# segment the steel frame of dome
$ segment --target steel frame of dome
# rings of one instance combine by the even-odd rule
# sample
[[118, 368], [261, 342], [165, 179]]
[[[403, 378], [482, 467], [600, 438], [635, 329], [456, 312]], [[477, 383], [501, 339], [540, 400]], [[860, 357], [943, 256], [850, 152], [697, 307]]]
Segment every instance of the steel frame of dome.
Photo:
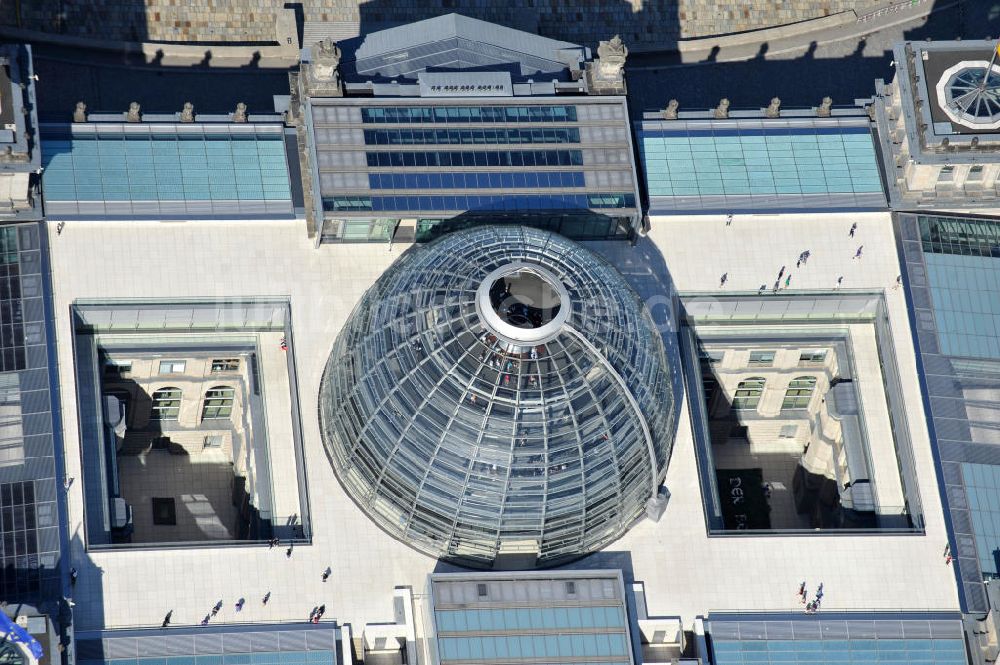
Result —
[[[320, 387], [320, 423], [323, 440], [341, 485], [364, 512], [388, 533], [427, 554], [475, 567], [493, 567], [499, 555], [514, 554], [536, 566], [556, 565], [598, 550], [620, 536], [642, 515], [648, 500], [656, 497], [669, 460], [677, 411], [663, 340], [640, 299], [614, 267], [582, 247], [556, 234], [518, 226], [487, 226], [449, 235], [406, 252], [365, 294], [335, 342]], [[481, 286], [506, 271], [533, 266], [565, 298], [554, 327], [539, 341], [533, 334], [542, 329], [498, 330], [494, 319], [481, 315]]]
[[[966, 127], [985, 130], [1000, 128], [1000, 66], [991, 61], [977, 60], [959, 62], [943, 72], [936, 85], [936, 90], [939, 106], [952, 121]], [[986, 86], [982, 86], [980, 72], [991, 72]], [[987, 115], [980, 115], [981, 110], [987, 111]]]

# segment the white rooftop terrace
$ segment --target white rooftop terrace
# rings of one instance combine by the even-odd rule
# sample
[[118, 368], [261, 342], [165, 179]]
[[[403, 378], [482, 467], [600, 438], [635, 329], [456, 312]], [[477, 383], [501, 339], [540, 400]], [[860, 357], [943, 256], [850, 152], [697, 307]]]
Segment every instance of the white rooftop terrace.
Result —
[[[50, 224], [55, 313], [68, 476], [81, 477], [69, 304], [77, 298], [164, 298], [258, 296], [290, 296], [315, 544], [297, 547], [288, 559], [283, 546], [270, 550], [265, 546], [85, 553], [83, 543], [81, 484], [71, 485], [69, 502], [73, 565], [81, 572], [74, 594], [78, 629], [156, 625], [173, 609], [172, 624], [196, 624], [220, 598], [225, 602], [216, 622], [302, 621], [315, 605], [326, 604], [326, 617], [355, 625], [391, 619], [393, 585], [409, 585], [420, 591], [437, 563], [379, 531], [343, 492], [323, 451], [316, 414], [321, 371], [337, 333], [361, 295], [405, 248], [381, 244], [312, 246], [298, 221], [173, 223], [69, 222], [60, 236]], [[832, 289], [843, 274], [842, 288], [885, 289], [926, 521], [926, 535], [707, 537], [686, 403], [666, 481], [673, 496], [660, 522], [643, 521], [607, 550], [627, 553], [635, 580], [644, 582], [650, 615], [681, 615], [688, 625], [696, 615], [718, 610], [799, 610], [798, 583], [825, 584], [824, 609], [958, 609], [953, 570], [943, 560], [946, 537], [919, 389], [903, 291], [892, 288], [899, 270], [888, 213], [737, 216], [728, 228], [722, 216], [654, 218], [651, 238], [680, 291], [718, 290], [721, 273], [728, 272], [727, 290], [755, 291], [761, 283], [771, 284], [781, 265], [792, 272], [794, 289]], [[655, 253], [645, 241], [634, 248], [625, 243], [589, 244], [655, 292]], [[805, 249], [813, 253], [806, 267], [795, 269], [795, 259]], [[237, 616], [233, 604], [243, 596], [248, 604]], [[590, 568], [602, 562], [591, 557], [577, 566]], [[607, 556], [604, 561], [628, 563], [627, 557]], [[321, 583], [321, 573], [330, 566], [331, 580]], [[847, 234], [854, 221], [859, 225], [854, 239]], [[863, 243], [863, 257], [851, 258]], [[266, 607], [259, 599], [271, 591]]]

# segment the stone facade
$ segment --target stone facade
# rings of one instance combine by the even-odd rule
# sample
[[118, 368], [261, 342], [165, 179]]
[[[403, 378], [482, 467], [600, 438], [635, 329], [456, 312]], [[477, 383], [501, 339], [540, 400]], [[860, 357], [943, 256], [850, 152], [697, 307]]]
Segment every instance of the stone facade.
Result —
[[[674, 46], [677, 39], [739, 32], [816, 18], [851, 9], [861, 11], [873, 5], [873, 0], [749, 0], [723, 8], [714, 0], [610, 0], [596, 4], [590, 0], [513, 0], [501, 3], [488, 3], [481, 0], [341, 0], [303, 0], [305, 20], [360, 22], [364, 32], [443, 13], [456, 12], [521, 29], [536, 29], [543, 35], [595, 47], [598, 41], [618, 32], [624, 42], [637, 49]], [[274, 40], [275, 13], [285, 4], [284, 0], [39, 0], [21, 3], [21, 28], [114, 40], [232, 42]], [[16, 2], [0, 2], [0, 24], [17, 25]]]

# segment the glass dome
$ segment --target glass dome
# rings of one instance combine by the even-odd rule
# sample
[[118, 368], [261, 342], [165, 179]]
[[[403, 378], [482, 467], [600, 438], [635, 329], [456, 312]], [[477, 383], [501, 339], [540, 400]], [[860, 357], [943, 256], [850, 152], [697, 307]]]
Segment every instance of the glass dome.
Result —
[[518, 226], [490, 226], [452, 234], [406, 252], [365, 294], [334, 344], [320, 388], [321, 431], [338, 477], [352, 499], [387, 532], [428, 554], [480, 568], [498, 565], [525, 567], [552, 565], [595, 551], [620, 536], [641, 514], [662, 483], [670, 453], [677, 409], [662, 337], [637, 295], [610, 264], [560, 235]]
[[939, 79], [937, 90], [939, 104], [947, 116], [954, 122], [970, 128], [995, 129], [1000, 127], [1000, 66], [984, 61], [963, 61], [946, 70]]

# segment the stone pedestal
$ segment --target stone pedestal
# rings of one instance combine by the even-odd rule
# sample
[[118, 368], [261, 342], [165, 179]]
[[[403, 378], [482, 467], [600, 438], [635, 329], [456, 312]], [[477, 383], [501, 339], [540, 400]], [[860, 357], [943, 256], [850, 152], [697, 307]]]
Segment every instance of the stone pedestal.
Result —
[[600, 42], [597, 50], [598, 58], [586, 66], [588, 87], [591, 94], [625, 94], [624, 68], [627, 58], [628, 50], [619, 36], [615, 35], [611, 40]]
[[343, 95], [342, 86], [339, 75], [339, 66], [342, 55], [342, 51], [330, 37], [312, 45], [312, 57], [311, 62], [304, 66], [305, 72], [306, 90], [310, 96], [323, 97], [338, 97]]

